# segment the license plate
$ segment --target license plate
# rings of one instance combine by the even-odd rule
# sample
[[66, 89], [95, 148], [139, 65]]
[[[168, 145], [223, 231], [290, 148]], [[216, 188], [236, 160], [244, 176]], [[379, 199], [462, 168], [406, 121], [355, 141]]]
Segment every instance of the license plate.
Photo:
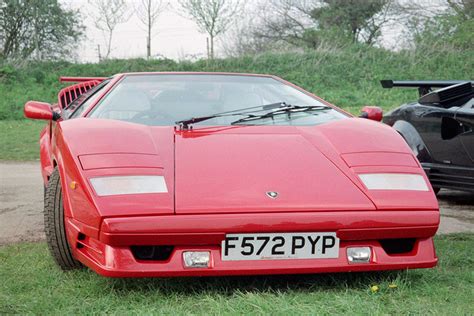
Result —
[[315, 259], [338, 258], [339, 252], [339, 240], [334, 232], [329, 232], [315, 233], [278, 233], [230, 234], [226, 235], [226, 239], [222, 243], [222, 261], [239, 260], [256, 260], [279, 259]]

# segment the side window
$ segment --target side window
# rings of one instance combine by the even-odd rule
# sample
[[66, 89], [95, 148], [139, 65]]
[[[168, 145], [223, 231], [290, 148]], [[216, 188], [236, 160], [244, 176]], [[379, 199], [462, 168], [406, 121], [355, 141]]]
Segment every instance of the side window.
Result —
[[107, 85], [108, 81], [102, 83], [86, 93], [87, 94], [88, 94], [83, 102], [73, 108], [71, 112], [68, 117], [68, 119], [71, 119], [79, 117], [84, 111], [86, 109], [97, 100], [100, 95], [98, 92], [100, 91]]
[[470, 113], [474, 114], [474, 97], [468, 101], [461, 107], [458, 110], [459, 112]]

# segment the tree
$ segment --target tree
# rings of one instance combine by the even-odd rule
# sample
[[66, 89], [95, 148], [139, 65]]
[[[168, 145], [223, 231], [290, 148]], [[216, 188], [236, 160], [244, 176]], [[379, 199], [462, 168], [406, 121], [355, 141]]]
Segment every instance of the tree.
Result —
[[83, 28], [78, 11], [65, 9], [59, 4], [57, 0], [3, 0], [0, 4], [0, 36], [2, 44], [0, 48], [0, 57], [12, 59], [15, 58], [21, 58], [25, 59], [34, 56], [38, 59], [45, 59], [61, 57], [68, 55], [77, 44], [79, 39], [83, 34]]
[[405, 23], [407, 30], [405, 37], [410, 39], [410, 43], [414, 45], [414, 48], [426, 51], [433, 51], [438, 52], [443, 50], [470, 51], [474, 50], [474, 38], [471, 31], [474, 27], [474, 0], [440, 0], [434, 5], [428, 7], [413, 3], [404, 4], [401, 8], [405, 17]]
[[252, 24], [252, 22], [248, 20], [240, 21], [238, 25], [227, 32], [225, 38], [222, 42], [222, 48], [226, 57], [236, 57], [250, 55], [254, 55], [276, 49], [280, 52], [286, 48], [282, 43], [278, 43], [270, 39], [253, 36], [257, 26]]
[[195, 22], [202, 33], [206, 33], [209, 35], [210, 45], [209, 58], [214, 59], [214, 46], [215, 38], [229, 29], [236, 17], [241, 12], [242, 6], [239, 0], [178, 0], [181, 10]]
[[112, 47], [113, 32], [118, 24], [125, 23], [132, 15], [128, 12], [126, 4], [124, 0], [96, 0], [89, 2], [96, 8], [95, 15], [96, 15], [95, 26], [105, 34], [106, 38], [106, 51], [105, 58], [108, 59], [110, 55]]
[[392, 8], [396, 0], [270, 0], [261, 8], [262, 26], [254, 32], [256, 36], [284, 41], [293, 45], [315, 48], [320, 45], [323, 40], [346, 42], [363, 42], [372, 46], [380, 35], [381, 27], [393, 19]]
[[268, 41], [279, 42], [284, 42], [291, 45], [298, 46], [305, 46], [313, 48], [319, 46], [319, 39], [315, 36], [307, 36], [317, 30], [317, 25], [311, 17], [311, 12], [316, 6], [319, 1], [311, 0], [307, 1], [303, 0], [269, 0], [261, 5], [258, 9], [258, 15], [261, 21], [254, 29], [253, 35], [257, 38]]
[[159, 16], [167, 7], [168, 3], [163, 0], [140, 0], [138, 4], [135, 8], [136, 13], [139, 19], [145, 26], [147, 30], [147, 58], [150, 58], [151, 54], [151, 47], [152, 31], [157, 21]]
[[[393, 2], [390, 0], [322, 0], [322, 6], [313, 9], [311, 13], [313, 20], [317, 21], [320, 29], [332, 29], [340, 31], [341, 35], [349, 37], [353, 43], [360, 41], [371, 45], [380, 34], [380, 29], [383, 24], [387, 22], [387, 8]], [[385, 9], [382, 16], [381, 12]]]
[[447, 0], [447, 2], [449, 6], [459, 18], [465, 21], [468, 20], [472, 20], [474, 17], [474, 0]]
[[445, 17], [447, 24], [451, 23], [450, 25], [446, 25], [444, 29], [444, 33], [447, 37], [447, 41], [455, 48], [472, 52], [474, 49], [474, 39], [473, 35], [474, 23], [474, 0], [447, 0], [452, 13]]

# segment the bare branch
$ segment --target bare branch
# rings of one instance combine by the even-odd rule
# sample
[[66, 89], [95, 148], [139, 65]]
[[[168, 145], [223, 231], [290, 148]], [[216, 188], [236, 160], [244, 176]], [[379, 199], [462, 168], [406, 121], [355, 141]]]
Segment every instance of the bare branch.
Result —
[[94, 23], [97, 28], [106, 34], [106, 52], [105, 59], [109, 58], [111, 52], [112, 46], [113, 33], [117, 25], [123, 23], [127, 22], [131, 17], [131, 13], [127, 10], [127, 6], [124, 0], [97, 0], [93, 1], [89, 0], [89, 3], [95, 8], [94, 12], [95, 16], [95, 21]]
[[135, 7], [135, 11], [137, 16], [142, 23], [146, 27], [147, 33], [147, 58], [151, 58], [151, 45], [153, 29], [160, 15], [168, 6], [169, 2], [162, 0], [140, 0]]
[[209, 56], [212, 60], [214, 57], [214, 42], [215, 38], [229, 29], [241, 11], [243, 7], [241, 0], [178, 0], [181, 11], [184, 15], [190, 17], [197, 25], [200, 31], [209, 35], [210, 43], [210, 49]]

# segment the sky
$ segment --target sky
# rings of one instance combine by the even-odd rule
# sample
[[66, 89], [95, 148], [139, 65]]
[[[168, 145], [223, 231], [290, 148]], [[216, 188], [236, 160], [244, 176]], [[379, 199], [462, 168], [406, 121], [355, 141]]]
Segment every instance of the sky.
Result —
[[[206, 56], [206, 35], [199, 32], [195, 22], [180, 15], [172, 8], [177, 6], [177, 0], [169, 0], [171, 6], [161, 14], [155, 26], [152, 36], [152, 55], [162, 56], [176, 60], [202, 58]], [[99, 45], [103, 56], [106, 50], [104, 34], [94, 26], [93, 0], [59, 0], [66, 7], [79, 10], [83, 18], [83, 23], [86, 27], [85, 34], [86, 38], [80, 44], [75, 57], [79, 62], [99, 62], [98, 51]], [[146, 57], [146, 28], [134, 13], [126, 23], [120, 24], [115, 28], [110, 58], [129, 58]], [[399, 49], [400, 37], [403, 31], [403, 25], [389, 25], [382, 30], [383, 39], [382, 43], [387, 49]], [[441, 0], [399, 0], [403, 2], [416, 2], [425, 6], [439, 5]], [[246, 9], [250, 10], [266, 0], [244, 0], [246, 4]], [[139, 0], [125, 0], [131, 13]], [[222, 52], [220, 42], [216, 42], [216, 53], [219, 57]], [[225, 41], [225, 34], [221, 39]]]
[[[194, 56], [203, 58], [206, 54], [206, 35], [199, 33], [197, 26], [191, 20], [187, 19], [168, 9], [160, 15], [157, 22], [152, 35], [152, 56], [157, 54], [174, 59], [192, 58]], [[112, 44], [111, 58], [121, 58], [146, 57], [146, 39], [147, 35], [146, 28], [134, 14], [126, 23], [120, 24], [116, 27]], [[98, 62], [98, 57], [97, 48], [99, 44], [103, 55], [106, 49], [105, 42], [105, 38], [101, 31], [95, 28], [93, 15], [91, 6], [88, 0], [63, 0], [62, 2], [67, 7], [77, 9], [81, 12], [84, 20], [86, 38], [82, 42], [77, 53], [79, 62]], [[133, 10], [133, 4], [134, 0], [127, 1], [130, 10]]]

